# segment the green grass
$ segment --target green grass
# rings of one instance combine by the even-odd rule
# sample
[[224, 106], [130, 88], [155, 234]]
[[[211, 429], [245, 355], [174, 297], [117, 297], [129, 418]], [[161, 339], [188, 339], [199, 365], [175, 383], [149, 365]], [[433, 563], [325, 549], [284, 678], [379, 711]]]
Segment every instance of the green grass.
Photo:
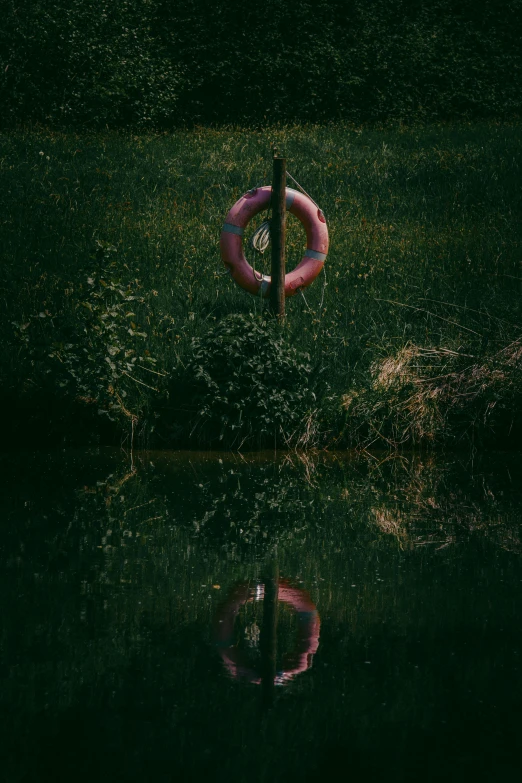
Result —
[[[329, 401], [339, 410], [342, 395], [365, 382], [371, 365], [409, 344], [448, 348], [474, 356], [494, 354], [520, 335], [520, 293], [522, 126], [491, 123], [369, 129], [344, 126], [294, 127], [257, 132], [242, 129], [177, 131], [166, 135], [60, 134], [44, 130], [0, 135], [0, 245], [3, 251], [0, 277], [3, 404], [15, 408], [9, 418], [32, 415], [27, 438], [38, 420], [72, 417], [79, 428], [78, 411], [93, 410], [92, 422], [106, 418], [96, 412], [111, 398], [130, 423], [133, 416], [142, 436], [150, 431], [152, 416], [174, 370], [188, 363], [192, 337], [204, 334], [212, 324], [230, 313], [260, 313], [265, 305], [238, 288], [223, 274], [219, 254], [219, 233], [228, 209], [247, 188], [271, 181], [270, 144], [274, 141], [288, 156], [288, 168], [325, 211], [330, 233], [330, 250], [324, 272], [304, 294], [287, 301], [286, 341], [310, 354], [312, 366], [326, 371]], [[134, 369], [114, 386], [123, 406], [117, 405], [104, 350], [117, 332], [121, 350], [134, 351]], [[109, 309], [120, 302], [112, 327], [93, 333], [94, 317], [85, 306], [99, 292]], [[295, 266], [302, 254], [305, 233], [291, 215], [288, 224], [287, 267]], [[136, 296], [128, 310], [119, 293], [102, 290], [116, 280], [126, 296]], [[71, 368], [74, 363], [85, 382], [72, 381]], [[87, 362], [90, 368], [87, 381], [82, 373]]]

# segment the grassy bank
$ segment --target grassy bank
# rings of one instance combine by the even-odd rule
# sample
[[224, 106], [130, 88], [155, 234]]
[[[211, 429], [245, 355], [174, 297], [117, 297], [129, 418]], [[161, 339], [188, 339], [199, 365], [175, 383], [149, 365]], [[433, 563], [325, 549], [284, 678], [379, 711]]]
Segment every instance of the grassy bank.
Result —
[[[16, 133], [0, 136], [1, 202], [2, 395], [7, 440], [77, 442], [126, 438], [153, 445], [305, 445], [435, 442], [504, 442], [519, 435], [520, 363], [521, 226], [520, 221], [521, 125], [463, 124], [412, 128], [294, 127], [263, 132], [206, 129], [162, 135]], [[288, 323], [281, 334], [263, 322], [264, 304], [235, 287], [222, 272], [218, 246], [221, 225], [228, 209], [245, 190], [270, 178], [269, 143], [285, 148], [290, 170], [326, 212], [332, 246], [324, 272], [305, 294], [287, 301]], [[300, 260], [304, 238], [297, 220], [289, 218], [288, 267]], [[268, 272], [269, 258], [258, 258], [255, 267]]]

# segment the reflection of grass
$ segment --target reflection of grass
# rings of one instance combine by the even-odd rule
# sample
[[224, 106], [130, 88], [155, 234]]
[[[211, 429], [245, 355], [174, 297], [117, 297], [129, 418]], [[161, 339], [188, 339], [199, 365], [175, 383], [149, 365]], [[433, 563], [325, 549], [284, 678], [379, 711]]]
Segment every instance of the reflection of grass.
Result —
[[[240, 562], [247, 552], [255, 552], [260, 561], [278, 545], [282, 552], [307, 553], [309, 546], [347, 551], [359, 535], [377, 548], [393, 537], [401, 550], [433, 545], [437, 548], [449, 543], [465, 543], [474, 537], [511, 551], [520, 550], [519, 489], [513, 480], [517, 469], [516, 457], [496, 452], [493, 463], [489, 457], [475, 458], [470, 465], [456, 458], [449, 462], [433, 456], [402, 457], [350, 456], [343, 453], [309, 452], [303, 455], [285, 455], [276, 460], [270, 453], [216, 455], [176, 452], [145, 452], [138, 456], [133, 479], [121, 484], [115, 477], [99, 484], [89, 503], [100, 503], [102, 496], [115, 536], [119, 539], [127, 528], [145, 544], [149, 535], [152, 543], [158, 534], [175, 526], [186, 531], [193, 541], [206, 542], [212, 548], [223, 546], [231, 562]], [[241, 611], [261, 611], [261, 604], [252, 602]]]
[[[5, 323], [1, 336], [5, 409], [25, 407], [28, 433], [48, 416], [63, 420], [61, 435], [89, 409], [95, 426], [98, 405], [109, 397], [140, 418], [138, 437], [159, 425], [151, 415], [166, 387], [166, 377], [190, 355], [192, 337], [202, 334], [213, 321], [231, 312], [259, 311], [262, 304], [232, 285], [222, 271], [218, 247], [220, 229], [227, 210], [248, 187], [271, 178], [266, 132], [198, 129], [161, 136], [99, 135], [22, 132], [0, 138], [2, 177], [0, 241], [3, 249], [2, 293]], [[332, 245], [323, 276], [302, 296], [288, 301], [288, 341], [311, 354], [313, 365], [322, 370], [317, 430], [338, 434], [341, 396], [360, 384], [370, 365], [408, 345], [444, 347], [479, 357], [493, 355], [518, 336], [520, 289], [520, 126], [481, 125], [357, 131], [348, 127], [296, 127], [270, 131], [269, 137], [287, 150], [289, 168], [326, 211]], [[63, 388], [64, 368], [85, 362], [85, 327], [92, 328], [83, 303], [89, 296], [88, 278], [131, 285], [138, 299], [131, 317], [123, 306], [116, 316], [133, 322], [121, 330], [121, 351], [141, 357], [108, 389], [108, 360], [117, 347], [108, 336], [92, 343], [92, 366], [105, 369], [94, 377], [90, 391]], [[288, 267], [297, 263], [304, 247], [303, 232], [295, 220], [288, 221]], [[168, 404], [182, 407], [172, 396]]]
[[[294, 751], [286, 778], [291, 779], [301, 755], [350, 731], [350, 742], [371, 749], [367, 726], [375, 726], [400, 744], [401, 755], [408, 756], [412, 736], [421, 713], [430, 734], [453, 712], [457, 696], [463, 705], [454, 722], [457, 733], [472, 690], [493, 705], [510, 705], [511, 692], [501, 690], [503, 670], [514, 661], [519, 646], [520, 494], [517, 459], [499, 456], [449, 463], [435, 458], [350, 460], [346, 455], [307, 454], [307, 465], [287, 460], [271, 461], [271, 456], [148, 452], [135, 455], [136, 472], [130, 472], [120, 453], [73, 454], [59, 450], [52, 454], [8, 456], [2, 470], [11, 491], [1, 496], [4, 519], [2, 589], [5, 607], [2, 646], [7, 669], [3, 695], [13, 706], [7, 739], [27, 743], [23, 759], [34, 759], [34, 735], [48, 737], [35, 720], [52, 726], [61, 742], [67, 723], [79, 737], [87, 715], [102, 749], [127, 757], [139, 726], [152, 750], [171, 764], [172, 747], [197, 759], [192, 738], [224, 737], [228, 758], [236, 764], [237, 749], [258, 763], [266, 761], [266, 746], [255, 732], [258, 704], [226, 681], [210, 634], [215, 608], [237, 581], [258, 581], [265, 558], [277, 537], [280, 572], [311, 593], [322, 619], [320, 645], [310, 673], [295, 680], [281, 709], [284, 720], [276, 726], [281, 758]], [[295, 636], [295, 614], [282, 606], [279, 651], [291, 651]], [[244, 622], [253, 641], [260, 623], [261, 603], [244, 607]], [[265, 491], [258, 507], [272, 510], [272, 516], [248, 514], [253, 488]], [[217, 508], [213, 524], [221, 523], [220, 536], [206, 524], [195, 530], [193, 522]], [[226, 506], [245, 527], [226, 527]], [[112, 725], [123, 726], [123, 738], [112, 745]], [[8, 611], [10, 606], [23, 607], [25, 632], [20, 633], [19, 611]], [[496, 708], [492, 725], [497, 728], [504, 712]], [[442, 547], [452, 535], [459, 546]], [[82, 748], [73, 743], [75, 763]], [[306, 469], [313, 472], [313, 485], [306, 480]], [[261, 536], [271, 522], [270, 539]], [[230, 761], [227, 777], [238, 770]], [[249, 520], [258, 533], [250, 535]]]
[[[516, 488], [512, 484], [510, 469], [511, 461], [497, 454], [498, 466], [494, 472], [481, 462], [476, 467], [476, 479], [469, 475], [465, 466], [457, 463], [449, 465], [428, 460], [416, 459], [408, 463], [401, 461], [391, 473], [383, 474], [380, 482], [374, 485], [373, 502], [369, 510], [368, 521], [386, 536], [394, 537], [402, 550], [430, 546], [440, 549], [453, 544], [463, 544], [472, 538], [485, 540], [505, 550], [518, 553], [522, 551], [520, 521]], [[500, 465], [505, 472], [503, 480]]]

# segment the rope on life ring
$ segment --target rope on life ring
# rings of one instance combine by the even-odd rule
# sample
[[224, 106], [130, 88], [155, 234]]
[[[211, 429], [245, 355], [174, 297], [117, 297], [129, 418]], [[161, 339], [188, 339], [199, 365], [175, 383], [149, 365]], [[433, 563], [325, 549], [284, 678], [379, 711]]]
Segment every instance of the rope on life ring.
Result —
[[[242, 239], [246, 227], [252, 218], [269, 205], [272, 192], [271, 186], [263, 186], [250, 190], [240, 198], [228, 212], [220, 237], [221, 258], [234, 281], [245, 290], [254, 295], [259, 295], [265, 298], [269, 297], [271, 276], [259, 275], [245, 259], [242, 244]], [[328, 231], [324, 214], [308, 196], [294, 189], [286, 188], [286, 209], [299, 219], [306, 231], [307, 245], [304, 255], [299, 264], [285, 276], [285, 296], [289, 297], [311, 284], [321, 271], [328, 253]]]
[[[264, 599], [264, 585], [260, 584], [253, 586], [247, 582], [242, 582], [233, 586], [224, 602], [219, 607], [214, 618], [214, 640], [227, 670], [232, 678], [245, 680], [254, 684], [261, 684], [261, 674], [249, 662], [246, 653], [234, 644], [234, 624], [240, 608], [247, 602]], [[281, 670], [276, 673], [274, 684], [283, 685], [312, 666], [313, 656], [319, 647], [320, 618], [317, 610], [306, 591], [291, 586], [287, 579], [279, 579], [278, 599], [292, 607], [297, 614], [298, 624], [296, 642], [293, 650], [283, 656]]]

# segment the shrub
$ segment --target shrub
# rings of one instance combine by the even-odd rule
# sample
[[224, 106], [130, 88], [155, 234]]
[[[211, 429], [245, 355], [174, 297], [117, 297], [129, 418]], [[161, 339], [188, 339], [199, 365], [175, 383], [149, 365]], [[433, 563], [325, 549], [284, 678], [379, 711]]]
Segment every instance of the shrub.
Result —
[[283, 329], [273, 322], [256, 316], [235, 314], [226, 317], [208, 329], [207, 334], [192, 339], [190, 361], [176, 374], [170, 390], [171, 411], [181, 404], [183, 415], [188, 414], [189, 438], [229, 447], [257, 446], [279, 444], [298, 445], [313, 417], [315, 396], [310, 388], [311, 368], [309, 356], [286, 344]]
[[[155, 379], [151, 382], [149, 374], [158, 375], [154, 368], [157, 363], [146, 346], [147, 333], [138, 323], [138, 308], [146, 307], [146, 297], [140, 294], [138, 280], [125, 283], [117, 279], [106, 279], [102, 276], [87, 278], [89, 289], [86, 297], [77, 304], [80, 316], [74, 342], [54, 342], [49, 358], [58, 360], [63, 370], [58, 385], [62, 388], [72, 383], [76, 393], [83, 400], [97, 403], [100, 412], [112, 418], [123, 416], [137, 420], [146, 404], [147, 397], [142, 390], [148, 389], [155, 391]], [[147, 375], [146, 380], [142, 378], [144, 370]]]
[[[87, 407], [110, 420], [131, 423], [132, 431], [148, 406], [151, 396], [150, 392], [161, 393], [159, 387], [165, 375], [156, 369], [157, 362], [148, 348], [148, 335], [141, 324], [150, 319], [150, 310], [147, 296], [143, 293], [138, 280], [123, 281], [108, 270], [87, 278], [87, 290], [60, 312], [53, 314], [47, 310], [31, 315], [25, 323], [12, 322], [14, 337], [19, 347], [20, 362], [24, 365], [27, 381], [20, 391], [33, 408], [36, 399], [46, 407], [74, 403], [75, 408]], [[104, 243], [103, 254], [112, 249]]]

